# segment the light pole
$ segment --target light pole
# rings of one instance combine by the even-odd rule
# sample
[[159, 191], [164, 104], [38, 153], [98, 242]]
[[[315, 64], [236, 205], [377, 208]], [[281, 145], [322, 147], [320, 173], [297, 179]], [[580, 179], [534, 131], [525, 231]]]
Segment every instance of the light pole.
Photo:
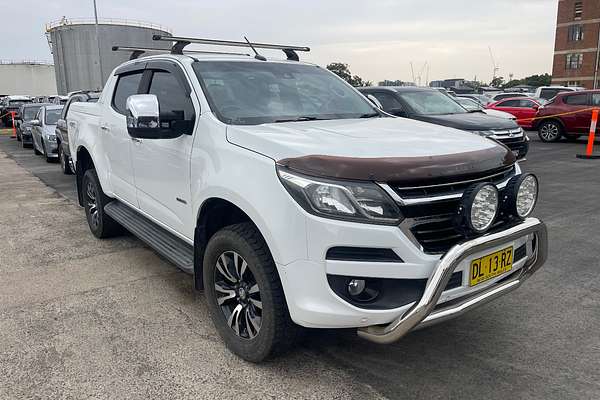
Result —
[[101, 53], [100, 39], [99, 35], [98, 16], [97, 9], [96, 0], [93, 0], [94, 13], [95, 21], [95, 32], [98, 54], [99, 77], [98, 88], [97, 86], [96, 90], [101, 90], [103, 85], [103, 73]]

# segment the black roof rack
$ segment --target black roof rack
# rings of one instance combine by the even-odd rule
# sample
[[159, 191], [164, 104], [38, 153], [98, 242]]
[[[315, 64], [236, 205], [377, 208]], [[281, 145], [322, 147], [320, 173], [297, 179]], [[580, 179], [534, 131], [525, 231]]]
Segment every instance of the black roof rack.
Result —
[[306, 52], [310, 51], [310, 47], [301, 46], [281, 45], [275, 44], [234, 41], [197, 38], [171, 36], [167, 36], [155, 34], [153, 36], [153, 40], [160, 41], [166, 41], [175, 42], [171, 49], [171, 53], [176, 54], [183, 54], [183, 49], [188, 45], [193, 43], [197, 44], [214, 45], [222, 46], [243, 47], [266, 49], [281, 50], [285, 53], [288, 60], [299, 61], [299, 58], [296, 52], [301, 51]]
[[[126, 51], [131, 52], [130, 60], [136, 59], [145, 53], [148, 52], [166, 53], [172, 50], [167, 49], [139, 47], [123, 46], [113, 46], [111, 51]], [[214, 54], [229, 55], [250, 56], [250, 54], [244, 53], [220, 52], [212, 51], [190, 50], [185, 50], [185, 55], [186, 54]], [[184, 54], [184, 53], [177, 53], [180, 54]]]

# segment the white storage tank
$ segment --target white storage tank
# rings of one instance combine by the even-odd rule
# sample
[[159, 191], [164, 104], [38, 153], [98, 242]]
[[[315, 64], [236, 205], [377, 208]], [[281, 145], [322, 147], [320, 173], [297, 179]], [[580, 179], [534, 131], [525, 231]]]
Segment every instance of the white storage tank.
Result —
[[100, 90], [103, 86], [112, 70], [121, 63], [129, 59], [130, 53], [120, 51], [116, 52], [112, 51], [112, 46], [130, 46], [135, 47], [170, 48], [169, 42], [158, 42], [152, 40], [152, 34], [171, 35], [170, 30], [164, 27], [149, 23], [137, 21], [109, 19], [100, 19], [98, 26], [99, 45], [96, 39], [96, 27], [94, 20], [74, 19], [64, 18], [58, 21], [47, 24], [46, 33], [54, 60], [56, 79], [58, 94], [65, 94], [77, 90]]
[[10, 61], [0, 60], [0, 95], [27, 95], [31, 96], [50, 95], [57, 94], [57, 90], [55, 78], [55, 71], [54, 66], [50, 63], [39, 61]]

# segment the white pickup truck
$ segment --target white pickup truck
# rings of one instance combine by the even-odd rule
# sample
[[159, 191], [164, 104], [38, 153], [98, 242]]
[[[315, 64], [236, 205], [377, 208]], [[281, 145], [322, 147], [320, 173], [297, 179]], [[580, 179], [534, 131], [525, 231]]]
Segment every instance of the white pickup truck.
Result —
[[78, 193], [92, 233], [100, 239], [114, 235], [126, 228], [178, 267], [194, 276], [196, 287], [204, 291], [213, 322], [229, 349], [245, 359], [257, 362], [289, 348], [303, 328], [357, 328], [359, 336], [378, 343], [392, 343], [413, 329], [451, 318], [516, 288], [545, 262], [547, 251], [546, 225], [531, 216], [539, 194], [537, 177], [522, 172], [510, 150], [494, 141], [453, 129], [386, 115], [348, 84], [321, 67], [299, 61], [284, 45], [288, 60], [225, 54], [163, 54], [131, 60], [114, 69], [97, 103], [73, 103], [68, 120], [71, 153], [75, 162]]

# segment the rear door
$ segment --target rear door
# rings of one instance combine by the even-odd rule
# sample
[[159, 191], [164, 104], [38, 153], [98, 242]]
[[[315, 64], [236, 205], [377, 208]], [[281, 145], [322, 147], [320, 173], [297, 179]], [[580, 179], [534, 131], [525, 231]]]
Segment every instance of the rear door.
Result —
[[141, 209], [156, 220], [182, 236], [192, 240], [195, 221], [191, 216], [190, 167], [194, 127], [199, 108], [197, 100], [193, 100], [191, 88], [185, 73], [179, 64], [169, 61], [150, 61], [146, 69], [144, 93], [156, 95], [159, 103], [160, 123], [163, 128], [172, 129], [182, 133], [179, 137], [172, 139], [138, 139], [132, 143], [132, 152], [138, 201]]
[[584, 133], [589, 131], [592, 113], [590, 108], [591, 106], [591, 99], [588, 93], [572, 93], [574, 94], [564, 95], [563, 100], [564, 104], [568, 106], [566, 110], [568, 114], [561, 117], [566, 124], [568, 132], [575, 132]]
[[99, 134], [103, 143], [103, 147], [106, 151], [104, 155], [108, 162], [108, 176], [113, 192], [118, 198], [134, 207], [138, 207], [135, 185], [131, 152], [132, 140], [128, 133], [126, 123], [126, 100], [130, 95], [138, 94], [144, 70], [144, 66], [117, 71], [118, 74], [110, 103], [102, 107], [104, 111], [100, 121]]

